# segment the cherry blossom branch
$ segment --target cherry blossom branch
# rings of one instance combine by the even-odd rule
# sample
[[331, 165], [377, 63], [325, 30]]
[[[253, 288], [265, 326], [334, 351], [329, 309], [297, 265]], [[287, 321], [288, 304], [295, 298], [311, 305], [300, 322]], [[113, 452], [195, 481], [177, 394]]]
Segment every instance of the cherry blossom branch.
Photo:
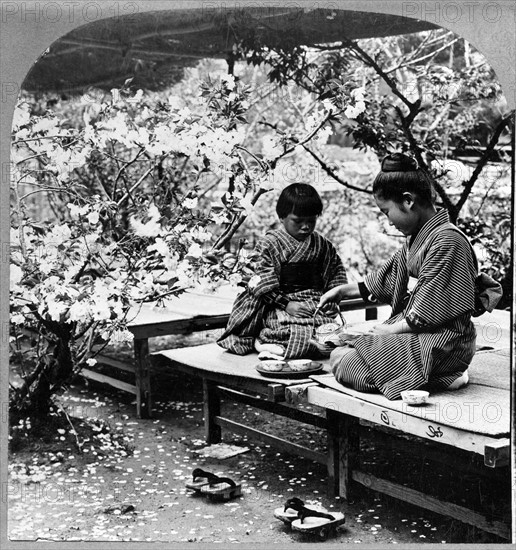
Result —
[[129, 167], [136, 162], [139, 157], [140, 157], [144, 150], [143, 146], [130, 161], [126, 161], [124, 165], [119, 169], [114, 181], [113, 188], [113, 199], [115, 195], [115, 193], [116, 187], [119, 180]]
[[25, 200], [28, 197], [34, 194], [44, 192], [60, 192], [67, 193], [71, 195], [77, 195], [77, 194], [74, 190], [70, 190], [62, 187], [46, 187], [44, 188], [35, 190], [27, 193], [21, 197], [20, 198], [21, 201]]
[[[332, 114], [332, 113], [323, 118], [321, 122], [307, 135], [303, 139], [299, 140], [294, 137], [287, 138], [295, 144], [291, 148], [287, 148], [277, 157], [271, 161], [271, 166], [274, 168], [279, 160], [293, 151], [299, 146], [302, 146], [312, 139], [322, 128], [330, 119], [341, 113]], [[278, 129], [276, 125], [265, 121], [258, 122], [263, 125], [268, 126], [275, 130], [279, 134], [284, 136], [287, 134], [283, 131]]]
[[394, 80], [390, 78], [372, 57], [355, 42], [347, 39], [344, 42], [347, 46], [356, 52], [361, 57], [364, 62], [374, 69], [379, 76], [385, 81], [395, 96], [399, 98], [409, 109], [410, 112], [420, 107], [416, 102], [412, 102], [405, 97], [399, 90]]
[[44, 139], [52, 139], [61, 138], [66, 139], [70, 138], [70, 135], [51, 135], [47, 136], [42, 136], [33, 138], [29, 138], [18, 140], [12, 142], [12, 145], [17, 145], [21, 143], [28, 143], [34, 141], [38, 141]]
[[414, 59], [405, 60], [396, 66], [386, 70], [385, 71], [386, 74], [393, 72], [407, 66], [414, 64], [419, 63], [427, 59], [434, 57], [439, 53], [444, 50], [450, 47], [455, 43], [461, 39], [459, 38], [455, 38], [441, 47], [424, 56]]
[[[266, 169], [267, 167], [266, 163], [261, 159], [258, 157], [253, 153], [246, 148], [238, 144], [235, 148], [239, 151], [243, 151], [249, 155], [259, 164], [262, 169]], [[243, 158], [240, 156], [239, 154], [240, 158]]]
[[[230, 223], [228, 227], [212, 246], [211, 250], [217, 250], [222, 248], [233, 236], [245, 220], [247, 216], [247, 213], [239, 212], [236, 216]], [[253, 197], [250, 202], [253, 207], [260, 197], [269, 191], [260, 187]]]
[[154, 169], [154, 166], [151, 166], [140, 178], [132, 187], [128, 189], [127, 193], [117, 202], [117, 206], [121, 206], [127, 199], [131, 197], [132, 193], [146, 178]]
[[372, 194], [372, 190], [362, 188], [349, 183], [341, 179], [341, 177], [322, 159], [318, 156], [315, 152], [305, 145], [301, 145], [319, 164], [323, 170], [340, 184], [347, 188], [368, 194]]
[[[45, 155], [45, 153], [41, 152], [43, 153], [38, 153], [22, 159], [16, 162], [15, 165], [17, 166], [28, 161], [36, 158], [41, 157]], [[33, 150], [31, 149], [30, 149], [31, 151]]]

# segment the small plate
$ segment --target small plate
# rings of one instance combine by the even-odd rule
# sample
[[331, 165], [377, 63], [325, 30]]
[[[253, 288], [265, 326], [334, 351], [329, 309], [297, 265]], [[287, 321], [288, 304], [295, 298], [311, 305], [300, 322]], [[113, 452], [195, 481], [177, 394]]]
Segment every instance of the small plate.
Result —
[[286, 366], [280, 371], [270, 371], [265, 369], [259, 364], [256, 365], [256, 370], [262, 375], [267, 377], [276, 378], [306, 378], [310, 375], [318, 373], [323, 369], [323, 364], [319, 362], [313, 361], [312, 362], [311, 368], [306, 370], [298, 371], [291, 369], [287, 362]]

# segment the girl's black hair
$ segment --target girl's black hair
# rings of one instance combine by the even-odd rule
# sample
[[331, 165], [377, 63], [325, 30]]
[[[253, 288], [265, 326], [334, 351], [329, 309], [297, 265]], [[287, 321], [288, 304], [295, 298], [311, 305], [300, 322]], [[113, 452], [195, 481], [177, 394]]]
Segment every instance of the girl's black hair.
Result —
[[381, 166], [381, 170], [376, 177], [373, 183], [373, 194], [378, 196], [385, 200], [391, 200], [398, 203], [403, 203], [403, 194], [407, 192], [411, 193], [417, 196], [419, 204], [427, 206], [433, 204], [435, 199], [435, 192], [432, 180], [428, 174], [418, 167], [416, 160], [409, 156], [402, 153], [395, 153], [386, 156], [383, 160]]
[[315, 188], [308, 184], [302, 183], [294, 183], [284, 188], [281, 193], [276, 206], [276, 211], [279, 218], [282, 219], [286, 218], [290, 213], [300, 217], [306, 217], [317, 216], [321, 214], [323, 209], [322, 201]]

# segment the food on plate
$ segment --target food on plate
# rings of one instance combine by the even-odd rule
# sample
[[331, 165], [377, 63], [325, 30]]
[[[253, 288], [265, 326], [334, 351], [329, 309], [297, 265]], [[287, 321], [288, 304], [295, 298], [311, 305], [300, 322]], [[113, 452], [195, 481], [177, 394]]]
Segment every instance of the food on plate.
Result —
[[288, 363], [292, 371], [299, 371], [310, 370], [314, 368], [315, 366], [314, 362], [308, 359], [299, 359], [295, 360], [290, 360]]
[[260, 363], [260, 367], [264, 370], [272, 372], [277, 372], [281, 371], [285, 368], [286, 364], [286, 362], [282, 361], [273, 361], [267, 360], [269, 361], [263, 361]]

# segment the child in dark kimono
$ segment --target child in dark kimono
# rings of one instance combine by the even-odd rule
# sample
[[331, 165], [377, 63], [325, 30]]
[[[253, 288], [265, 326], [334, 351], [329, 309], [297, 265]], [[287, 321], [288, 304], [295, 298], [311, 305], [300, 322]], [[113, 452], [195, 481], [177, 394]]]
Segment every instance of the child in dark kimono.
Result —
[[283, 190], [278, 200], [276, 211], [281, 223], [278, 229], [268, 231], [256, 247], [258, 258], [254, 275], [249, 282], [247, 289], [237, 297], [224, 334], [218, 340], [218, 344], [233, 353], [243, 355], [256, 350], [271, 357], [289, 359], [317, 355], [318, 351], [311, 341], [313, 327], [334, 321], [338, 309], [332, 303], [316, 313], [317, 303], [324, 292], [347, 282], [345, 270], [335, 248], [330, 242], [315, 231], [316, 222], [323, 209], [321, 198], [312, 186], [302, 183], [294, 183]]
[[436, 209], [433, 201], [434, 195], [432, 182], [411, 157], [399, 153], [386, 157], [373, 185], [374, 197], [378, 207], [388, 218], [391, 224], [407, 237], [405, 245], [376, 272], [366, 276], [363, 282], [333, 288], [321, 298], [319, 305], [338, 302], [343, 299], [361, 297], [367, 302], [389, 303], [393, 308], [390, 318], [347, 346], [339, 347], [330, 353], [330, 361], [336, 380], [359, 391], [374, 392], [381, 391], [388, 399], [399, 399], [401, 391], [416, 389], [455, 389], [467, 383], [467, 369], [475, 352], [476, 333], [471, 319], [475, 306], [475, 280], [477, 276], [476, 260], [471, 246], [464, 234], [451, 224], [446, 209]]

